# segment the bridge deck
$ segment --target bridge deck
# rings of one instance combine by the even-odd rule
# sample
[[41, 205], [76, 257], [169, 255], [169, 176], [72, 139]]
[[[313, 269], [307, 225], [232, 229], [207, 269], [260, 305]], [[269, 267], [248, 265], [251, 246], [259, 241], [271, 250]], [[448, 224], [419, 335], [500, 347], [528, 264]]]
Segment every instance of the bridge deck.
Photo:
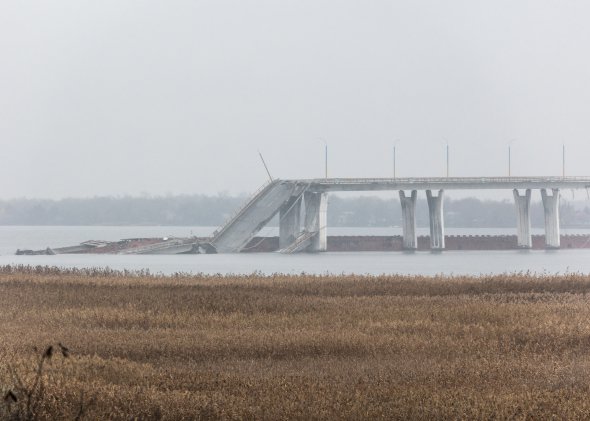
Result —
[[[590, 189], [590, 177], [442, 177], [440, 178], [387, 178], [365, 179], [334, 178], [299, 180], [275, 180], [261, 188], [239, 211], [234, 217], [216, 232], [210, 244], [219, 252], [240, 252], [259, 230], [263, 227], [279, 212], [281, 207], [294, 197], [302, 198], [306, 192], [321, 193], [339, 191], [371, 191], [404, 190], [509, 189]], [[284, 248], [284, 252], [300, 251], [311, 238], [300, 237], [296, 242]], [[436, 225], [442, 227], [442, 213]], [[441, 227], [439, 237], [445, 238]], [[556, 237], [557, 245], [560, 237]], [[309, 212], [319, 212], [319, 209]], [[548, 195], [551, 199], [556, 196]]]
[[283, 181], [310, 185], [309, 190], [320, 192], [343, 191], [374, 191], [397, 190], [437, 190], [442, 189], [446, 190], [469, 189], [550, 189], [554, 188], [565, 189], [590, 189], [590, 177], [439, 177], [436, 178], [334, 178], [299, 180], [285, 180]]

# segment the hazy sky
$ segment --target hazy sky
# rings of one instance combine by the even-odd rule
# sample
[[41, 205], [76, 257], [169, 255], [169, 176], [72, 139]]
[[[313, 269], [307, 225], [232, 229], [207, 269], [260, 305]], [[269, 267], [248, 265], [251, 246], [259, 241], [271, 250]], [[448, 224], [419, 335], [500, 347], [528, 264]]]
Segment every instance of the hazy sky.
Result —
[[443, 176], [445, 169], [444, 149], [447, 141], [451, 149], [451, 176], [490, 176], [507, 174], [507, 148], [512, 138], [513, 175], [561, 175], [561, 144], [566, 143], [568, 175], [590, 175], [590, 1], [471, 1], [349, 1], [345, 0], [193, 1], [54, 0], [48, 1], [0, 0], [0, 123], [2, 198], [196, 193], [251, 192], [267, 178], [256, 151], [262, 151], [274, 177], [283, 178], [323, 177], [323, 141], [328, 143], [330, 177], [386, 177], [392, 175], [392, 147], [397, 138], [398, 176]]

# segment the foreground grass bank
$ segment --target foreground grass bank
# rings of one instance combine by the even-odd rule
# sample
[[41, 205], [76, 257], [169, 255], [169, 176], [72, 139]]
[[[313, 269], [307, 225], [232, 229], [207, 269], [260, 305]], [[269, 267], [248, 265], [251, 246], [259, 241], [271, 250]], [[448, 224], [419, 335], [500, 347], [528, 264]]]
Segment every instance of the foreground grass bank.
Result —
[[386, 418], [409, 419], [440, 418], [590, 418], [590, 277], [579, 275], [553, 276], [511, 275], [475, 278], [319, 276], [162, 277], [95, 271], [86, 272], [0, 267], [0, 384], [3, 394], [15, 388], [15, 375], [25, 382], [33, 378], [40, 354], [48, 344], [62, 343], [69, 349], [68, 359], [58, 353], [47, 364], [43, 373], [45, 387], [37, 411], [41, 419], [74, 418], [82, 402], [86, 419], [108, 418], [127, 419], [259, 418], [264, 419]]

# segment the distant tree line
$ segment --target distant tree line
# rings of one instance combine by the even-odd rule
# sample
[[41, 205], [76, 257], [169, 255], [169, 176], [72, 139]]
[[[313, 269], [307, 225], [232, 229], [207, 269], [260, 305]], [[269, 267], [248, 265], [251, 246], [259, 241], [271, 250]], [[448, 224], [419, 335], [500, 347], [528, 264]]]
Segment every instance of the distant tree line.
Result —
[[216, 226], [230, 216], [231, 212], [244, 202], [245, 197], [189, 195], [185, 196], [155, 197], [101, 197], [78, 199], [48, 200], [32, 199], [18, 199], [6, 201], [0, 201], [0, 225], [143, 225]]
[[[220, 226], [245, 201], [247, 197], [224, 196], [187, 195], [164, 197], [100, 197], [80, 199], [49, 200], [43, 199], [17, 199], [0, 201], [0, 225], [167, 225], [190, 226]], [[348, 198], [330, 194], [329, 201], [328, 226], [401, 226], [401, 208], [398, 200], [375, 197], [364, 197]], [[514, 227], [516, 219], [514, 205], [511, 201], [495, 201], [467, 198], [463, 199], [446, 199], [444, 208], [446, 225], [450, 227]], [[590, 205], [580, 202], [575, 203], [561, 200], [560, 215], [563, 226], [590, 227]], [[543, 209], [540, 202], [533, 202], [531, 206], [532, 226], [543, 227]], [[428, 211], [426, 201], [422, 199], [417, 202], [417, 225], [428, 226]]]

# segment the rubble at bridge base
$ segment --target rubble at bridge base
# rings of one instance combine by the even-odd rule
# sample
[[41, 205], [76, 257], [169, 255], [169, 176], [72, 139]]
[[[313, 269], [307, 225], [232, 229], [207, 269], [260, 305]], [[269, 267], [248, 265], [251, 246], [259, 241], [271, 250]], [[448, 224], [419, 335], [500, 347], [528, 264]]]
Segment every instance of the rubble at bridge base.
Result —
[[68, 254], [200, 254], [215, 253], [215, 249], [210, 244], [208, 238], [201, 238], [193, 237], [187, 238], [165, 237], [163, 238], [134, 238], [111, 242], [105, 241], [87, 241], [73, 246], [53, 248], [49, 247], [39, 250], [17, 250], [15, 255], [45, 255]]

